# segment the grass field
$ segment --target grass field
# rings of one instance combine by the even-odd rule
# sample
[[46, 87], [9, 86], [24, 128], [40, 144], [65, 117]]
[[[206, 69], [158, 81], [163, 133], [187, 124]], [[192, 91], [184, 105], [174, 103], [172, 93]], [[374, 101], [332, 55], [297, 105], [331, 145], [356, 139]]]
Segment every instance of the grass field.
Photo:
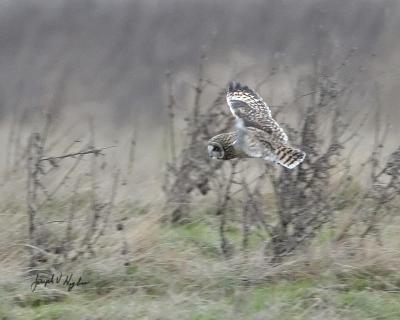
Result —
[[119, 254], [119, 233], [111, 229], [101, 242], [95, 256], [82, 258], [74, 262], [56, 264], [52, 272], [74, 273], [75, 277], [81, 276], [89, 284], [68, 290], [60, 284], [51, 284], [46, 288], [39, 284], [35, 292], [31, 291], [32, 277], [26, 277], [23, 272], [27, 257], [24, 248], [9, 250], [7, 259], [3, 259], [1, 275], [0, 300], [0, 319], [185, 319], [202, 320], [227, 319], [400, 319], [400, 274], [398, 266], [400, 261], [393, 230], [390, 245], [382, 247], [367, 242], [364, 248], [354, 246], [351, 242], [335, 246], [332, 241], [334, 234], [333, 230], [326, 230], [316, 239], [310, 248], [296, 253], [281, 265], [275, 267], [265, 263], [262, 254], [262, 239], [255, 236], [251, 240], [250, 249], [244, 253], [240, 250], [240, 231], [231, 226], [227, 235], [236, 249], [231, 259], [224, 259], [220, 253], [217, 222], [210, 210], [194, 214], [190, 224], [172, 227], [155, 208], [131, 208], [126, 203], [118, 208], [130, 212], [125, 232], [129, 253], [124, 255]]

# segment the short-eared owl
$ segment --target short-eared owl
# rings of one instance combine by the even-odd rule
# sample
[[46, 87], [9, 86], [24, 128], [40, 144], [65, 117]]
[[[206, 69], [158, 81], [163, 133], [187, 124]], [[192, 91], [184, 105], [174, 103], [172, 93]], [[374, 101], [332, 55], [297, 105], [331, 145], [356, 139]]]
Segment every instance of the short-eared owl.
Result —
[[260, 96], [254, 91], [248, 87], [235, 82], [230, 82], [226, 97], [227, 102], [232, 113], [236, 118], [236, 131], [217, 135], [210, 139], [208, 143], [208, 151], [209, 157], [225, 160], [237, 158], [262, 158], [266, 160], [275, 162], [287, 168], [292, 169], [302, 162], [306, 155], [303, 151], [293, 148], [288, 145], [288, 137], [276, 121], [272, 118], [270, 109]]

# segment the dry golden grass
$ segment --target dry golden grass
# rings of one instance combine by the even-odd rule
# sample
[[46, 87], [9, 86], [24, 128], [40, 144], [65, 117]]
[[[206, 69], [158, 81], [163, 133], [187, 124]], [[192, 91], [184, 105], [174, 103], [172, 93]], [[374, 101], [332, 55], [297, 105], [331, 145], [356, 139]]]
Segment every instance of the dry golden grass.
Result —
[[[114, 207], [103, 235], [94, 246], [94, 255], [86, 252], [73, 261], [53, 252], [46, 252], [47, 261], [39, 266], [40, 270], [81, 275], [90, 284], [76, 288], [59, 299], [53, 296], [66, 291], [65, 287], [58, 285], [32, 293], [30, 288], [33, 278], [27, 275], [29, 259], [28, 219], [25, 200], [25, 173], [23, 168], [8, 177], [9, 181], [1, 186], [0, 262], [0, 319], [143, 319], [187, 319], [200, 320], [223, 319], [398, 319], [400, 315], [398, 296], [400, 284], [400, 255], [397, 219], [379, 225], [383, 235], [380, 244], [372, 236], [363, 241], [351, 235], [338, 243], [334, 241], [336, 233], [346, 224], [352, 211], [346, 208], [315, 238], [309, 247], [300, 249], [276, 267], [266, 263], [263, 252], [263, 240], [257, 236], [251, 236], [248, 252], [241, 251], [241, 227], [235, 200], [228, 209], [229, 228], [226, 235], [235, 248], [234, 254], [228, 260], [221, 255], [219, 232], [219, 217], [215, 216], [215, 198], [210, 195], [191, 204], [190, 223], [174, 226], [169, 223], [168, 208], [160, 191], [160, 181], [140, 179], [139, 167], [131, 176], [122, 173]], [[44, 225], [39, 231], [50, 246], [64, 236], [66, 231], [65, 219], [68, 215], [73, 195], [74, 177], [57, 196], [39, 211], [40, 220]], [[80, 243], [93, 215], [90, 204], [91, 180], [86, 175], [87, 166], [83, 166], [76, 174], [84, 176], [76, 196], [78, 200], [72, 223], [74, 246]], [[100, 202], [108, 201], [112, 187], [112, 174], [117, 165], [107, 156], [104, 160], [114, 164], [98, 172], [96, 196]], [[275, 205], [271, 194], [265, 194], [266, 205], [271, 208]], [[123, 230], [117, 230], [116, 225], [123, 221]], [[49, 178], [49, 189], [54, 181]]]

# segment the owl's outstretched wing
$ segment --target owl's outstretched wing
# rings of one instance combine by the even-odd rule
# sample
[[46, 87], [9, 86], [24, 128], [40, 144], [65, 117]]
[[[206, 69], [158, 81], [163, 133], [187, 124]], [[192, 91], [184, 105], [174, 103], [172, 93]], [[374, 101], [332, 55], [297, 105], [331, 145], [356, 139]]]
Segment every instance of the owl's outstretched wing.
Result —
[[271, 140], [265, 132], [259, 129], [252, 127], [245, 127], [243, 124], [243, 120], [237, 118], [236, 123], [236, 134], [237, 138], [235, 146], [241, 150], [250, 157], [259, 158], [279, 164], [289, 169], [293, 169], [303, 161], [306, 155], [303, 151], [289, 146], [275, 139]]
[[233, 115], [238, 119], [242, 119], [246, 127], [252, 127], [260, 129], [266, 132], [286, 145], [288, 138], [286, 134], [276, 121], [272, 117], [271, 112], [268, 106], [260, 96], [254, 91], [248, 87], [235, 82], [230, 82], [226, 97], [227, 102]]
[[243, 120], [238, 118], [235, 123], [237, 140], [234, 143], [236, 148], [240, 149], [243, 152], [250, 157], [258, 158], [262, 158], [265, 151], [265, 147], [259, 138], [261, 136], [265, 136], [264, 132], [258, 129], [245, 127]]

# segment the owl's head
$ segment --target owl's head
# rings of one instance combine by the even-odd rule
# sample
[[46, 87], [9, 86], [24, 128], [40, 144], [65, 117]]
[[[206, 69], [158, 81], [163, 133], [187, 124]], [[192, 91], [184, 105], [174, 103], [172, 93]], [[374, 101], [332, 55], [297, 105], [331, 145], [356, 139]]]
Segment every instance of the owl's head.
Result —
[[208, 144], [208, 154], [210, 158], [223, 159], [225, 154], [224, 148], [223, 148], [222, 144], [216, 141], [209, 141]]

